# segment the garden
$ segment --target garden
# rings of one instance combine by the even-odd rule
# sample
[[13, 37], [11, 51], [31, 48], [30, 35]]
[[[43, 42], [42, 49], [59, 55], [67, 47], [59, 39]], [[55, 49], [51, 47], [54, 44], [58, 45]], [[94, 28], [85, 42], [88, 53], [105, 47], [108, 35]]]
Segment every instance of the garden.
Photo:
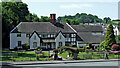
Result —
[[[115, 51], [113, 50], [120, 50], [120, 49], [118, 49], [120, 46], [116, 44], [115, 43], [112, 47], [112, 50], [114, 51], [109, 50], [101, 50], [97, 49], [100, 47], [96, 47], [94, 50], [94, 47], [91, 46], [91, 43], [89, 46], [85, 46], [83, 49], [83, 46], [79, 46], [79, 48], [78, 48], [74, 46], [68, 47], [64, 46], [66, 47], [62, 47], [58, 49], [59, 53], [58, 55], [63, 57], [64, 58], [68, 59], [69, 60], [74, 60], [75, 59], [74, 54], [75, 53], [77, 53], [76, 57], [77, 55], [76, 59], [79, 60], [94, 59], [120, 59], [120, 52], [119, 51]], [[106, 54], [107, 56], [108, 57], [105, 56]], [[115, 52], [117, 53], [114, 53]]]
[[[45, 52], [43, 53], [37, 54], [33, 51], [22, 51], [24, 52], [20, 51], [22, 52], [18, 51], [4, 51], [6, 50], [2, 51], [2, 57], [1, 55], [2, 61], [39, 61], [37, 60], [42, 61], [49, 60], [49, 53]], [[39, 58], [38, 59], [38, 57], [39, 57]]]

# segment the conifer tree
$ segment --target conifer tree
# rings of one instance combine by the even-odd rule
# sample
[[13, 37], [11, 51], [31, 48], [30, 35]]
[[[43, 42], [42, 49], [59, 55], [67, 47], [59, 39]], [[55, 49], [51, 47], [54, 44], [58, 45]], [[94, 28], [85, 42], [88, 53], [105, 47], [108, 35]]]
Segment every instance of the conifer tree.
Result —
[[107, 29], [106, 35], [104, 41], [104, 48], [108, 50], [109, 49], [111, 49], [111, 46], [116, 43], [115, 37], [112, 24], [109, 24], [108, 28]]

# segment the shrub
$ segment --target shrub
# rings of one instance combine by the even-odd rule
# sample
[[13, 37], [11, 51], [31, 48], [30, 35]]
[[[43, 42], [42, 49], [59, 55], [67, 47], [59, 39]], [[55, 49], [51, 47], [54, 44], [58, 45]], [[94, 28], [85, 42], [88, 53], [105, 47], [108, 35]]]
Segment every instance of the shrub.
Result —
[[58, 52], [58, 49], [54, 49], [53, 52]]
[[82, 52], [86, 50], [83, 48], [78, 48], [79, 52]]
[[72, 44], [72, 47], [77, 47], [76, 44]]
[[85, 49], [90, 49], [90, 47], [89, 46], [85, 46]]
[[69, 44], [65, 44], [65, 46], [71, 46]]
[[116, 44], [112, 45], [112, 50], [117, 51], [119, 51], [120, 49], [120, 45]]
[[40, 50], [40, 47], [35, 47], [35, 50]]
[[62, 47], [63, 46], [58, 46], [58, 49]]
[[79, 48], [83, 48], [83, 46], [79, 46]]
[[24, 44], [23, 43], [22, 48], [26, 50], [30, 49], [30, 45], [28, 44]]
[[12, 50], [17, 51], [19, 49], [16, 47]]

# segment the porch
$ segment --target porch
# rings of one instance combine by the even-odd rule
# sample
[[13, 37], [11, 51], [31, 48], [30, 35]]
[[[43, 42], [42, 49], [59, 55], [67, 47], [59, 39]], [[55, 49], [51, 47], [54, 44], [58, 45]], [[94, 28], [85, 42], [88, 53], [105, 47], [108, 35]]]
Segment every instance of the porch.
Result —
[[54, 39], [45, 39], [41, 40], [43, 41], [40, 46], [43, 50], [52, 50], [56, 48], [56, 44]]

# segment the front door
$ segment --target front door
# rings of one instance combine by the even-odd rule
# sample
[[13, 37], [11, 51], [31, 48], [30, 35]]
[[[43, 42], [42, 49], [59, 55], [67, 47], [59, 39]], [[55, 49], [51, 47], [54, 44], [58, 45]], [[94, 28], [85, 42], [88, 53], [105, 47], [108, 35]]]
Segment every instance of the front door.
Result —
[[48, 49], [51, 49], [51, 43], [48, 43]]
[[37, 42], [33, 42], [33, 48], [36, 48], [37, 46]]

